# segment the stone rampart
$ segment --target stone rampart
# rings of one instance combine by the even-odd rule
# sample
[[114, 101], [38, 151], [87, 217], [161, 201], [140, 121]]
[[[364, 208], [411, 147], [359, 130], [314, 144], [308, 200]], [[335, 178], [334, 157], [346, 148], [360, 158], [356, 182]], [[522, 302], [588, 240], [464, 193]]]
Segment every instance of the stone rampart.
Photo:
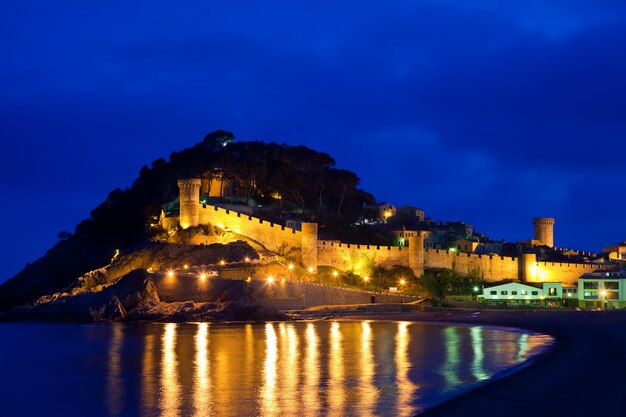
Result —
[[227, 229], [233, 232], [250, 238], [258, 242], [269, 250], [275, 252], [279, 253], [283, 252], [289, 248], [300, 248], [302, 243], [301, 232], [281, 225], [270, 222], [251, 216], [226, 209], [217, 206], [205, 205], [200, 205], [199, 224], [210, 224], [222, 229]]
[[342, 270], [348, 270], [358, 272], [366, 270], [372, 266], [376, 265], [388, 268], [395, 265], [408, 266], [408, 258], [409, 249], [408, 247], [364, 245], [339, 243], [335, 241], [318, 241], [318, 265], [323, 266], [328, 266]]
[[519, 275], [519, 263], [518, 258], [495, 255], [486, 255], [462, 253], [436, 249], [424, 249], [424, 264], [425, 268], [447, 268], [452, 269], [462, 274], [468, 274], [472, 272], [478, 273], [482, 275], [486, 281], [497, 281], [503, 279], [510, 278], [517, 279]]

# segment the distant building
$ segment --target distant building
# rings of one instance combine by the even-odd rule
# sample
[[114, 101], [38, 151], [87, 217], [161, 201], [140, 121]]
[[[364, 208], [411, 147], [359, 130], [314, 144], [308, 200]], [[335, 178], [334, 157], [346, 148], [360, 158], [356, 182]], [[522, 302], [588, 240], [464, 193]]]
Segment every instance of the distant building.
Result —
[[563, 287], [562, 283], [554, 282], [546, 282], [534, 285], [526, 283], [511, 282], [509, 283], [484, 288], [480, 297], [487, 301], [496, 301], [515, 304], [535, 304], [540, 301], [560, 301], [563, 297]]
[[302, 224], [305, 223], [301, 220], [297, 219], [287, 219], [285, 224], [287, 228], [289, 228], [300, 231], [302, 230]]
[[613, 272], [609, 271], [599, 271], [583, 274], [578, 281], [578, 297], [580, 306], [586, 308], [626, 308], [626, 271]]
[[407, 230], [407, 229], [403, 227], [403, 229], [399, 230], [394, 230], [390, 232], [394, 240], [397, 244], [399, 246], [406, 246], [407, 240], [410, 237], [418, 236], [419, 235], [419, 231], [415, 230]]
[[388, 220], [392, 216], [396, 215], [397, 211], [395, 206], [391, 204], [384, 203], [378, 206], [379, 214], [379, 220], [384, 221]]
[[397, 210], [398, 214], [403, 214], [411, 216], [416, 217], [419, 222], [423, 222], [425, 218], [425, 213], [422, 209], [406, 205]]
[[614, 260], [615, 259], [626, 260], [626, 242], [621, 243], [603, 248], [603, 252], [608, 253], [611, 258], [611, 254], [615, 254], [612, 256]]

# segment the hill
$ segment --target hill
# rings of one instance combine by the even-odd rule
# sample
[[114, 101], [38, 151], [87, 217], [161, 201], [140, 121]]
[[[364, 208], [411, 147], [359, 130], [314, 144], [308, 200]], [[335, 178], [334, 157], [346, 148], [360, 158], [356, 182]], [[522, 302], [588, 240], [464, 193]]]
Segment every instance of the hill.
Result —
[[283, 208], [314, 218], [321, 225], [327, 224], [337, 228], [350, 224], [362, 214], [365, 205], [375, 201], [372, 195], [358, 188], [359, 178], [355, 173], [335, 167], [335, 160], [327, 154], [301, 146], [290, 146], [273, 143], [236, 141], [232, 133], [217, 131], [207, 135], [198, 145], [170, 154], [169, 159], [157, 159], [149, 166], [144, 166], [130, 188], [113, 190], [104, 201], [90, 213], [90, 217], [77, 225], [73, 233], [60, 233], [61, 240], [42, 257], [26, 267], [0, 287], [0, 310], [5, 311], [22, 304], [31, 303], [40, 297], [60, 292], [75, 285], [82, 275], [106, 265], [117, 250], [124, 252], [150, 239], [153, 232], [149, 225], [159, 216], [163, 203], [175, 200], [178, 196], [177, 179], [182, 178], [211, 178], [217, 175], [231, 184], [219, 197], [224, 203], [256, 204], [275, 209], [276, 215], [280, 215]]

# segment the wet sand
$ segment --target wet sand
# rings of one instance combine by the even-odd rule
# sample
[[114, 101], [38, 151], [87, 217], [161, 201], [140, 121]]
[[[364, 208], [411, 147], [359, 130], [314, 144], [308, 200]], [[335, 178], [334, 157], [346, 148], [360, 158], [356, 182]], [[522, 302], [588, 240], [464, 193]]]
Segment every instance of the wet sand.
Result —
[[429, 417], [452, 416], [475, 417], [504, 416], [508, 417], [523, 416], [537, 417], [542, 416], [626, 416], [626, 316], [626, 311], [482, 311], [478, 314], [457, 310], [442, 312], [426, 312], [351, 314], [345, 315], [345, 319], [402, 320], [453, 323], [466, 323], [524, 328], [552, 335], [557, 339], [554, 347], [526, 367], [502, 379], [493, 381], [461, 395], [422, 414]]

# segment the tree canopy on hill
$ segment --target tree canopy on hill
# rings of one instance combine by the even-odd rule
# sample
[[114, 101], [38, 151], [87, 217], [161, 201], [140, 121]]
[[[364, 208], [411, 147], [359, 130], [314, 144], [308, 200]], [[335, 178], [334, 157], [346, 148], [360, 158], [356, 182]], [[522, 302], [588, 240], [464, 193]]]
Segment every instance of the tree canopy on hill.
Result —
[[149, 236], [145, 225], [152, 218], [159, 215], [162, 204], [175, 198], [178, 194], [177, 179], [182, 178], [208, 178], [217, 168], [225, 178], [233, 180], [232, 196], [240, 200], [257, 199], [261, 201], [274, 193], [281, 194], [283, 204], [297, 206], [304, 212], [316, 215], [319, 222], [349, 223], [361, 213], [364, 204], [374, 202], [373, 196], [357, 188], [360, 181], [356, 174], [335, 167], [335, 160], [327, 154], [301, 146], [292, 146], [260, 142], [237, 142], [231, 132], [215, 131], [194, 146], [171, 154], [169, 160], [158, 159], [141, 169], [138, 177], [129, 189], [114, 189], [104, 201], [90, 213], [90, 217], [77, 225], [73, 234], [67, 234], [41, 258], [27, 266], [14, 277], [0, 286], [0, 310], [32, 301], [42, 295], [58, 292], [73, 283], [78, 276], [106, 264], [116, 249], [125, 250], [144, 241]]

